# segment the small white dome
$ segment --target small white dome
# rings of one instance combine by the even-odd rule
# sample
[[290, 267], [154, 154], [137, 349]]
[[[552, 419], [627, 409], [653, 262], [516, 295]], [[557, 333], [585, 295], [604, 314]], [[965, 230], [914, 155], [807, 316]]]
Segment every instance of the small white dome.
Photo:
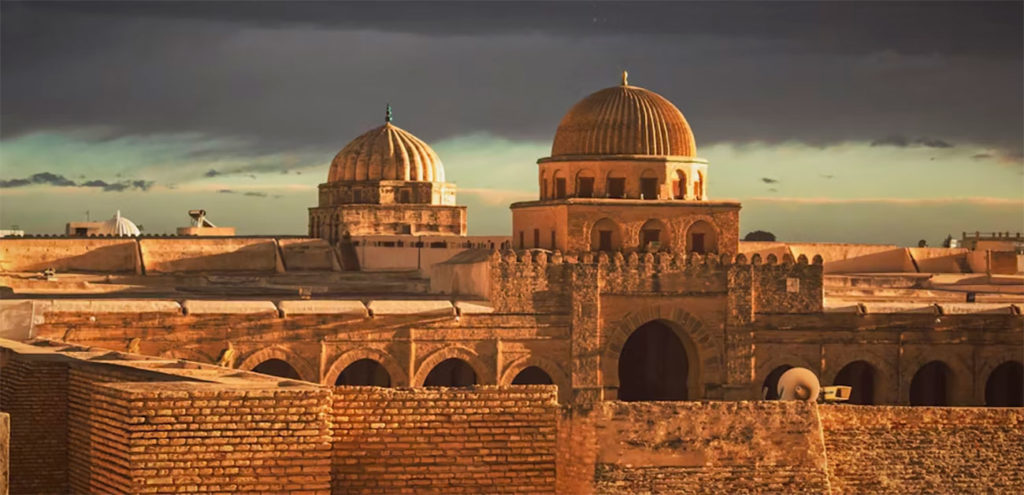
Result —
[[104, 223], [97, 233], [101, 235], [128, 236], [139, 236], [141, 233], [137, 226], [127, 218], [121, 216], [119, 209], [114, 217]]

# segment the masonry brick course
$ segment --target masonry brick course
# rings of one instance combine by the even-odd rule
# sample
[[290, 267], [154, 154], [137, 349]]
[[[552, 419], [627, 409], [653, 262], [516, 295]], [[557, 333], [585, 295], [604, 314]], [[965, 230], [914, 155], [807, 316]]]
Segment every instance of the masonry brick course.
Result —
[[334, 389], [334, 493], [555, 493], [555, 450], [558, 408], [555, 388], [551, 386], [511, 387], [480, 386], [466, 389], [387, 389], [371, 387], [342, 387]]

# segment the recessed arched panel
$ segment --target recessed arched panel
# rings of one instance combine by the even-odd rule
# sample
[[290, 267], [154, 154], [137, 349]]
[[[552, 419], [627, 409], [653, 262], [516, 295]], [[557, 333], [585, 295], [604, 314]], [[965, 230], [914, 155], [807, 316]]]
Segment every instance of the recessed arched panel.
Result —
[[578, 171], [575, 180], [573, 196], [585, 198], [595, 197], [596, 187], [596, 180], [594, 172], [588, 169]]
[[536, 366], [529, 366], [520, 371], [511, 382], [514, 385], [549, 385], [554, 384], [553, 379], [542, 369]]
[[687, 251], [703, 254], [708, 253], [718, 253], [718, 245], [717, 232], [711, 224], [703, 220], [699, 220], [690, 225], [686, 233]]
[[851, 404], [868, 405], [875, 404], [876, 375], [876, 371], [872, 365], [867, 362], [862, 360], [858, 360], [850, 363], [843, 367], [837, 374], [833, 382], [834, 385], [843, 385], [852, 387], [851, 394], [847, 403]]
[[651, 219], [644, 223], [641, 228], [639, 234], [638, 244], [643, 251], [650, 250], [657, 251], [663, 247], [671, 245], [670, 233], [663, 221], [655, 219]]
[[274, 358], [264, 361], [253, 367], [251, 371], [268, 375], [276, 376], [282, 378], [300, 380], [302, 379], [296, 369], [290, 364], [280, 359]]
[[658, 321], [652, 321], [638, 328], [626, 341], [619, 356], [618, 369], [619, 386], [618, 391], [618, 399], [624, 401], [679, 401], [688, 399], [689, 360], [684, 346], [674, 331], [665, 323]]
[[475, 385], [477, 381], [476, 373], [468, 363], [458, 358], [449, 358], [439, 363], [431, 369], [424, 381], [423, 386], [428, 387], [463, 387]]
[[1024, 366], [1021, 362], [1009, 361], [1001, 364], [992, 371], [986, 381], [985, 392], [985, 401], [987, 406], [998, 407], [1024, 407]]
[[948, 365], [941, 361], [932, 361], [922, 366], [915, 374], [911, 382], [909, 399], [912, 406], [949, 406], [951, 394], [950, 386], [952, 382], [952, 372]]
[[596, 222], [591, 229], [590, 235], [591, 239], [591, 251], [613, 251], [620, 250], [622, 246], [621, 230], [618, 225], [612, 220], [608, 218], [602, 218]]
[[391, 380], [391, 376], [382, 364], [372, 359], [360, 359], [350, 364], [340, 373], [335, 381], [334, 385], [390, 387], [392, 385]]

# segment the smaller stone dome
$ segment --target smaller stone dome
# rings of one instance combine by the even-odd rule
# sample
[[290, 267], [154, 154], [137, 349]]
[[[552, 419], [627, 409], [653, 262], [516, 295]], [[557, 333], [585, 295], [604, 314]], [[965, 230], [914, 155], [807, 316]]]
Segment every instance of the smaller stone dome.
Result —
[[410, 133], [391, 123], [389, 106], [385, 124], [369, 131], [356, 138], [343, 148], [333, 159], [329, 173], [328, 182], [347, 181], [368, 181], [383, 180], [445, 182], [444, 169], [440, 159], [431, 147]]
[[122, 216], [118, 209], [114, 217], [104, 222], [101, 227], [97, 230], [97, 234], [102, 235], [127, 236], [140, 236], [141, 232], [136, 225], [130, 220]]

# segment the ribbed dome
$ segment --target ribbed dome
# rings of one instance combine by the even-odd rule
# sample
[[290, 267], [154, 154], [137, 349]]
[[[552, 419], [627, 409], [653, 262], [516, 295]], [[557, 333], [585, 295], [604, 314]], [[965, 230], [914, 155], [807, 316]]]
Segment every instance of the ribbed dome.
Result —
[[329, 173], [328, 182], [345, 181], [386, 180], [423, 181], [444, 182], [445, 178], [443, 166], [437, 154], [425, 143], [410, 133], [388, 122], [384, 125], [371, 130], [356, 138], [343, 148], [333, 159]]
[[572, 107], [562, 120], [556, 132], [551, 156], [580, 155], [647, 155], [696, 157], [696, 144], [691, 128], [678, 108], [665, 98], [647, 89], [624, 84], [601, 90], [588, 96]]
[[118, 209], [115, 216], [103, 223], [96, 233], [101, 235], [128, 236], [138, 236], [142, 233], [133, 222], [122, 216]]

